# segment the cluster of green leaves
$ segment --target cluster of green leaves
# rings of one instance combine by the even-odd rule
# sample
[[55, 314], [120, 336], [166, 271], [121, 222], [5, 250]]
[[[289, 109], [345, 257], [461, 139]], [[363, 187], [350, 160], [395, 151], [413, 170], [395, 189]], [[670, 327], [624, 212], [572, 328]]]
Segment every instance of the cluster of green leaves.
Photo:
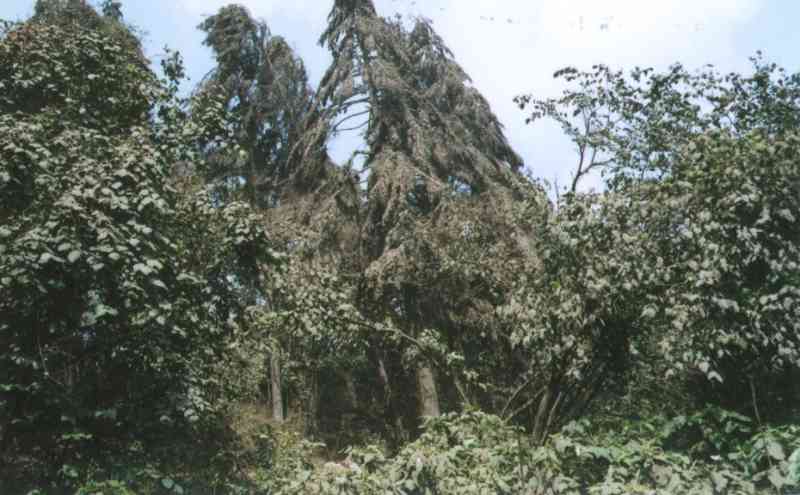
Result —
[[[345, 461], [317, 466], [301, 465], [291, 472], [283, 471], [274, 493], [364, 494], [369, 493], [421, 494], [426, 493], [506, 493], [575, 494], [728, 493], [749, 494], [766, 493], [786, 487], [790, 482], [787, 476], [790, 468], [785, 452], [798, 447], [798, 428], [768, 429], [754, 435], [749, 430], [737, 450], [722, 450], [715, 454], [686, 451], [677, 439], [694, 435], [691, 429], [695, 424], [690, 417], [653, 417], [643, 421], [594, 424], [587, 421], [572, 423], [542, 446], [531, 445], [529, 436], [497, 417], [478, 412], [466, 412], [428, 420], [421, 436], [390, 457], [377, 447], [352, 448]], [[719, 411], [715, 415], [727, 427], [735, 427], [734, 422], [747, 424], [748, 418]], [[700, 442], [710, 440], [701, 436]]]
[[[360, 118], [370, 151], [363, 156], [371, 174], [357, 211], [361, 253], [353, 268], [359, 290], [336, 290], [328, 280], [341, 280], [331, 265], [311, 263], [289, 282], [285, 301], [262, 313], [265, 328], [297, 333], [283, 342], [295, 363], [322, 362], [317, 343], [334, 347], [350, 338], [354, 320], [372, 330], [361, 365], [383, 369], [387, 356], [393, 363], [394, 383], [383, 382], [387, 397], [393, 387], [409, 395], [407, 370], [436, 376], [446, 409], [474, 403], [527, 426], [539, 443], [562, 426], [643, 382], [642, 374], [660, 376], [659, 390], [693, 390], [681, 400], [712, 401], [755, 416], [790, 414], [790, 380], [798, 368], [797, 335], [797, 203], [796, 122], [798, 79], [756, 59], [753, 76], [720, 75], [710, 69], [694, 74], [677, 65], [663, 74], [636, 68], [629, 76], [600, 66], [585, 74], [571, 68], [559, 73], [573, 84], [561, 99], [538, 101], [523, 97], [518, 102], [535, 106], [532, 118], [554, 117], [577, 143], [582, 157], [571, 192], [551, 207], [542, 203], [539, 189], [516, 183], [514, 156], [479, 95], [467, 90], [467, 78], [430, 26], [421, 20], [409, 32], [402, 23], [379, 18], [371, 2], [335, 2], [324, 38], [335, 59], [318, 90], [319, 113], [311, 112], [310, 141], [337, 131], [339, 125]], [[240, 40], [227, 38], [220, 26], [248, 24], [236, 9], [205, 26], [218, 50], [223, 70]], [[602, 194], [577, 194], [578, 179], [598, 167], [609, 176], [609, 191]], [[356, 353], [325, 362], [330, 369], [352, 367]], [[341, 255], [317, 243], [317, 262]], [[310, 212], [297, 218], [300, 225], [314, 226]], [[310, 143], [306, 162], [314, 162], [317, 147]], [[492, 130], [487, 136], [475, 131], [475, 121]], [[240, 52], [249, 54], [255, 43], [249, 38]], [[440, 147], [448, 139], [465, 146]]]
[[[0, 41], [0, 349], [0, 452], [4, 467], [0, 476], [12, 491], [14, 480], [35, 480], [40, 487], [73, 487], [92, 472], [102, 481], [145, 447], [154, 458], [176, 449], [163, 439], [190, 443], [219, 428], [219, 415], [227, 406], [228, 390], [222, 365], [240, 364], [226, 351], [239, 337], [244, 305], [230, 274], [259, 274], [273, 259], [262, 223], [244, 204], [213, 209], [209, 193], [185, 197], [169, 184], [176, 156], [190, 156], [196, 135], [164, 117], [181, 115], [167, 110], [175, 93], [155, 77], [138, 51], [115, 33], [124, 28], [117, 19], [102, 17], [89, 8], [87, 22], [66, 22], [37, 18], [13, 28]], [[170, 479], [156, 472], [136, 479]]]
[[[755, 58], [753, 75], [635, 69], [628, 75], [599, 66], [585, 73], [570, 68], [559, 73], [571, 85], [561, 98], [541, 101], [520, 96], [521, 106], [533, 105], [531, 119], [554, 118], [577, 145], [580, 155], [572, 187], [553, 204], [517, 171], [521, 161], [506, 142], [498, 121], [429, 22], [381, 19], [370, 0], [336, 0], [324, 38], [334, 59], [313, 98], [302, 63], [284, 41], [239, 6], [225, 7], [200, 25], [218, 63], [190, 98], [179, 97], [183, 67], [179, 54], [168, 52], [161, 81], [152, 73], [131, 28], [123, 24], [119, 2], [105, 1], [100, 15], [83, 0], [40, 0], [32, 20], [0, 27], [0, 490], [79, 489], [79, 493], [185, 493], [215, 490], [233, 493], [754, 493], [797, 485], [800, 469], [796, 395], [800, 353], [800, 133], [800, 78]], [[319, 466], [317, 445], [253, 412], [254, 427], [244, 428], [241, 401], [260, 402], [269, 374], [274, 411], [305, 412], [305, 432], [323, 434], [360, 425], [362, 439], [377, 431], [396, 448], [391, 456], [375, 445], [349, 451], [347, 461]], [[339, 168], [327, 156], [325, 142], [346, 124], [364, 132], [367, 148]], [[604, 193], [579, 193], [579, 179], [598, 169], [609, 179]], [[675, 401], [636, 420], [614, 409], [635, 410], [670, 395]], [[468, 412], [429, 418], [417, 440], [406, 442], [422, 414], [437, 416], [442, 409]]]
[[2, 50], [3, 66], [0, 72], [2, 95], [0, 102], [4, 115], [19, 112], [26, 114], [49, 114], [52, 119], [58, 118], [85, 127], [104, 130], [107, 135], [118, 134], [133, 126], [140, 125], [147, 119], [155, 94], [158, 90], [155, 79], [144, 58], [107, 34], [76, 25], [68, 26], [31, 21], [10, 31], [3, 40]]
[[[797, 189], [800, 179], [796, 125], [800, 79], [755, 58], [753, 75], [718, 75], [712, 68], [693, 74], [676, 65], [664, 74], [637, 68], [628, 75], [599, 66], [585, 73], [570, 68], [558, 73], [571, 85], [562, 98], [540, 101], [521, 96], [519, 103], [533, 106], [532, 120], [549, 117], [560, 123], [582, 153], [575, 180], [598, 167], [607, 175], [609, 191], [599, 194], [578, 193], [574, 185], [560, 200], [557, 210], [538, 223], [542, 266], [525, 281], [506, 311], [516, 326], [514, 341], [547, 350], [543, 358], [547, 370], [579, 386], [589, 386], [598, 369], [631, 364], [642, 372], [664, 374], [664, 389], [691, 382], [697, 398], [758, 416], [759, 410], [775, 419], [787, 412], [786, 397], [800, 361], [798, 315], [800, 268]], [[558, 368], [551, 367], [549, 359], [558, 360]]]

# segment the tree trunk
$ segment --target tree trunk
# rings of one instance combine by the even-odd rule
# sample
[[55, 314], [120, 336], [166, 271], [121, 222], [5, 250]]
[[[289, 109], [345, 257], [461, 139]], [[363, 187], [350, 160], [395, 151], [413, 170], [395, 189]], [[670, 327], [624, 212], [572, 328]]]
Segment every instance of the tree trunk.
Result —
[[270, 357], [271, 383], [272, 407], [272, 416], [274, 421], [281, 423], [284, 421], [283, 401], [283, 397], [281, 385], [281, 368], [279, 351], [276, 350], [272, 352]]
[[558, 385], [548, 386], [541, 398], [532, 429], [534, 441], [539, 444], [543, 444], [548, 435], [556, 413], [562, 398], [562, 394]]
[[319, 385], [319, 374], [318, 370], [314, 370], [309, 373], [308, 394], [306, 409], [306, 419], [305, 430], [306, 436], [312, 437], [316, 436], [319, 431], [320, 392]]
[[420, 412], [422, 417], [435, 417], [440, 415], [440, 408], [438, 394], [434, 374], [432, 368], [426, 364], [420, 364], [416, 370], [417, 385], [418, 391], [418, 396], [420, 404]]
[[402, 410], [395, 402], [395, 395], [391, 386], [391, 382], [383, 357], [378, 357], [378, 374], [384, 389], [384, 412], [386, 416], [386, 423], [392, 425], [393, 430], [388, 437], [392, 445], [391, 449], [406, 444], [409, 436], [404, 425]]
[[383, 360], [380, 356], [378, 359], [378, 374], [382, 385], [384, 390], [384, 401], [388, 408], [390, 403], [391, 391], [391, 387], [390, 382], [386, 368]]

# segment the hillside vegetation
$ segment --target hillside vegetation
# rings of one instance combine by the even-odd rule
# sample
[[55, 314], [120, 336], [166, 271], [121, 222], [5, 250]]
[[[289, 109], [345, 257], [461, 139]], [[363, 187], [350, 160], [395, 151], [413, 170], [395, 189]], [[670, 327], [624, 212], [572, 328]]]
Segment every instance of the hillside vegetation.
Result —
[[[185, 71], [180, 54], [169, 51], [155, 72], [118, 1], [37, 0], [30, 20], [0, 24], [0, 494], [628, 494], [784, 494], [800, 489], [800, 76], [755, 55], [750, 73], [722, 74], [713, 69], [566, 68], [556, 73], [567, 89], [556, 99], [521, 94], [516, 101], [531, 125], [545, 118], [557, 122], [579, 150], [571, 184], [553, 196], [514, 152], [490, 107], [428, 21], [380, 17], [370, 0], [334, 0], [321, 41], [333, 60], [315, 89], [291, 44], [239, 5], [226, 6], [199, 25], [215, 66], [189, 93], [181, 89]], [[327, 154], [332, 138], [350, 133], [363, 143], [344, 164]], [[601, 192], [582, 192], [581, 179], [601, 172], [605, 186]]]

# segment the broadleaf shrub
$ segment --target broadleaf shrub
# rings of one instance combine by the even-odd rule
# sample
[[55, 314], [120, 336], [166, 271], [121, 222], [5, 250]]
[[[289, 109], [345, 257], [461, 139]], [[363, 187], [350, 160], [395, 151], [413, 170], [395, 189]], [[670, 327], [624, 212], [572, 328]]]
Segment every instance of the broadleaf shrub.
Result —
[[533, 445], [522, 431], [505, 423], [498, 417], [479, 412], [461, 413], [428, 420], [419, 439], [408, 444], [393, 456], [388, 456], [380, 449], [370, 446], [350, 450], [347, 460], [339, 463], [328, 463], [311, 471], [307, 465], [290, 472], [283, 471], [273, 486], [280, 486], [274, 493], [367, 494], [390, 493], [408, 495], [431, 493], [450, 494], [508, 494], [523, 493], [556, 495], [609, 494], [699, 494], [713, 493], [748, 494], [771, 493], [792, 486], [791, 469], [796, 469], [797, 456], [793, 459], [776, 455], [777, 450], [787, 451], [800, 443], [800, 428], [789, 428], [778, 431], [767, 430], [754, 436], [747, 442], [746, 455], [740, 457], [736, 451], [725, 452], [721, 455], [695, 456], [668, 448], [670, 436], [676, 434], [676, 419], [659, 418], [599, 428], [588, 421], [572, 423], [541, 446]]

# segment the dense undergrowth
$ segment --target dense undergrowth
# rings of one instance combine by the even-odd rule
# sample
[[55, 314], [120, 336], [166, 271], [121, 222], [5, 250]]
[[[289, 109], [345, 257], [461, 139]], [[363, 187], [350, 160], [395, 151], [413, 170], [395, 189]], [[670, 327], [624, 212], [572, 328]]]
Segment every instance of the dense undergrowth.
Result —
[[[595, 426], [586, 421], [571, 424], [542, 446], [531, 445], [529, 435], [493, 416], [478, 412], [447, 415], [427, 421], [421, 436], [390, 457], [375, 446], [350, 449], [346, 461], [313, 468], [309, 462], [279, 476], [271, 476], [266, 493], [394, 493], [399, 494], [450, 493], [613, 494], [638, 493], [780, 493], [783, 488], [797, 484], [797, 453], [790, 461], [789, 454], [799, 448], [798, 427], [769, 429], [753, 435], [747, 418], [714, 411], [692, 417], [663, 418], [658, 416], [638, 421], [615, 421], [609, 425]], [[721, 432], [707, 429], [714, 421], [722, 428]], [[740, 431], [738, 442], [725, 432]]]
[[[295, 425], [276, 425], [253, 408], [247, 406], [240, 438], [243, 442], [234, 455], [237, 469], [227, 480], [198, 477], [202, 465], [187, 465], [181, 470], [160, 472], [152, 466], [123, 466], [114, 481], [85, 481], [77, 493], [148, 493], [357, 494], [553, 494], [751, 494], [790, 493], [800, 474], [800, 428], [796, 426], [756, 429], [747, 417], [715, 409], [671, 418], [653, 415], [645, 419], [615, 419], [604, 422], [577, 421], [549, 438], [545, 445], [535, 445], [524, 431], [494, 416], [476, 411], [428, 419], [419, 437], [390, 455], [384, 445], [371, 444], [351, 447], [341, 452], [327, 452], [323, 444], [306, 441]], [[220, 458], [205, 468], [219, 474]], [[80, 473], [90, 480], [97, 473]]]

